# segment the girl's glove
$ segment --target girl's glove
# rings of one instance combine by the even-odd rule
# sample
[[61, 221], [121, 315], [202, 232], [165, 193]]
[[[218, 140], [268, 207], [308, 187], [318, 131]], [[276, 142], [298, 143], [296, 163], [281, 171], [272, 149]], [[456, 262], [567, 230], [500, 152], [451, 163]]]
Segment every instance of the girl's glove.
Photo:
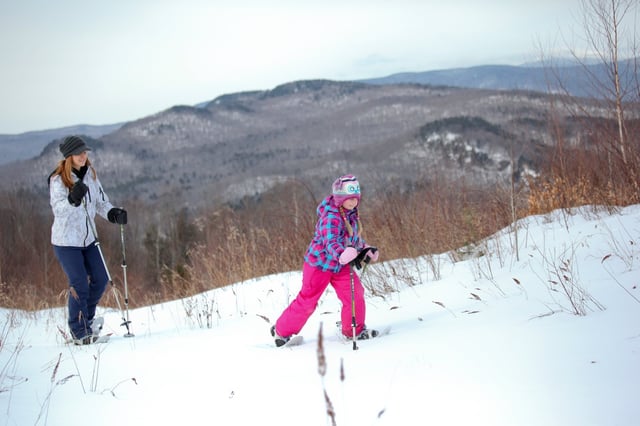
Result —
[[351, 262], [358, 256], [358, 252], [357, 251], [354, 247], [349, 246], [345, 248], [345, 249], [339, 257], [339, 263], [343, 265], [345, 265]]
[[366, 250], [366, 255], [370, 259], [365, 259], [365, 263], [369, 263], [369, 261], [371, 261], [375, 262], [378, 260], [379, 256], [379, 250], [375, 247], [369, 246], [365, 246], [364, 251]]
[[378, 256], [378, 248], [371, 246], [367, 246], [361, 250], [358, 254], [356, 258], [351, 261], [351, 264], [357, 268], [357, 269], [361, 269], [363, 267], [362, 263], [369, 264], [371, 260], [377, 260]]

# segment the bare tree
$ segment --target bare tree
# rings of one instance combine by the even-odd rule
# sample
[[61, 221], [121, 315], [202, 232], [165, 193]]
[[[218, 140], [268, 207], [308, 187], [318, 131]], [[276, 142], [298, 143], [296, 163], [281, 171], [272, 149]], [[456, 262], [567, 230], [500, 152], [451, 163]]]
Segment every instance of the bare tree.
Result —
[[[619, 154], [624, 165], [629, 166], [627, 133], [625, 125], [625, 103], [633, 92], [628, 84], [623, 84], [622, 78], [629, 70], [636, 71], [629, 67], [628, 62], [623, 65], [621, 61], [621, 55], [624, 51], [625, 41], [621, 40], [624, 28], [623, 23], [630, 11], [636, 4], [638, 0], [583, 0], [582, 5], [586, 40], [591, 50], [591, 54], [596, 56], [605, 67], [608, 82], [600, 82], [595, 76], [590, 75], [597, 87], [602, 89], [600, 93], [604, 99], [608, 100], [613, 104], [617, 128], [617, 141]], [[634, 36], [629, 45], [633, 45]], [[625, 79], [625, 83], [630, 80]], [[577, 57], [574, 51], [574, 57]], [[630, 49], [627, 53], [631, 53]]]
[[581, 21], [584, 45], [579, 48], [567, 45], [572, 56], [579, 65], [577, 75], [568, 75], [559, 68], [550, 69], [561, 94], [570, 95], [566, 83], [578, 81], [583, 84], [582, 90], [588, 93], [588, 100], [579, 100], [567, 95], [565, 105], [575, 117], [581, 119], [584, 131], [576, 139], [585, 144], [584, 149], [597, 151], [600, 162], [606, 161], [606, 165], [600, 164], [595, 165], [592, 178], [598, 180], [597, 174], [607, 173], [607, 185], [619, 193], [630, 186], [636, 194], [640, 193], [639, 181], [640, 159], [639, 140], [631, 126], [637, 126], [640, 92], [638, 82], [638, 69], [635, 58], [637, 36], [634, 19], [638, 8], [638, 0], [581, 0]]

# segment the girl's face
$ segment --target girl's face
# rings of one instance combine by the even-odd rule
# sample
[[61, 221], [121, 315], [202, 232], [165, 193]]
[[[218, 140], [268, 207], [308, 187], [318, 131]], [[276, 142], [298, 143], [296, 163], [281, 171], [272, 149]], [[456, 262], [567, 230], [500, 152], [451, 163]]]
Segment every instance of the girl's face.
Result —
[[81, 153], [76, 155], [72, 155], [72, 164], [73, 168], [78, 170], [83, 167], [84, 167], [87, 161], [88, 155], [87, 151], [85, 151]]
[[351, 210], [355, 208], [358, 204], [358, 199], [356, 198], [349, 198], [343, 202], [343, 207], [348, 210]]

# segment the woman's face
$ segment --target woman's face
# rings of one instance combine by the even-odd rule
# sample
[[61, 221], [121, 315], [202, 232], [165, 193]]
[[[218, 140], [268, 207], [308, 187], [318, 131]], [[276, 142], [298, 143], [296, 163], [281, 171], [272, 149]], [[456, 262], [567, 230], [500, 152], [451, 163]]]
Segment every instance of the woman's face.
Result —
[[87, 151], [85, 151], [81, 153], [76, 155], [72, 155], [72, 165], [74, 169], [79, 169], [85, 166], [88, 156], [88, 155]]
[[358, 199], [356, 198], [349, 198], [343, 202], [343, 207], [348, 210], [351, 210], [355, 208], [358, 204]]

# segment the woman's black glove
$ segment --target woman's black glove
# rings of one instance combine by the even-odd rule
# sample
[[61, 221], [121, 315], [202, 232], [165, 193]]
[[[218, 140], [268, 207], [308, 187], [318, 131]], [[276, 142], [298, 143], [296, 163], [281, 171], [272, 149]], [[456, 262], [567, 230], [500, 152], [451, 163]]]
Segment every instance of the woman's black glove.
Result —
[[112, 223], [123, 225], [127, 224], [127, 214], [126, 210], [120, 208], [114, 207], [108, 211], [107, 216], [108, 220]]
[[70, 191], [68, 197], [68, 202], [77, 208], [81, 203], [83, 198], [88, 191], [88, 187], [81, 181], [77, 181], [73, 186]]

